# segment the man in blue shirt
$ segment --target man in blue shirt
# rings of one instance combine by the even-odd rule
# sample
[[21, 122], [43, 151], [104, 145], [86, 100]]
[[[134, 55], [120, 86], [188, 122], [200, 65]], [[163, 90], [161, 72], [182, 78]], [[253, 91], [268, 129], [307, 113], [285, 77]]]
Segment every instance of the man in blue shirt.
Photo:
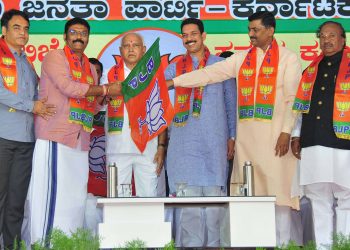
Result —
[[34, 69], [24, 53], [23, 48], [28, 41], [29, 35], [29, 20], [26, 14], [21, 11], [12, 9], [4, 13], [1, 19], [2, 36], [0, 39], [0, 114], [1, 119], [0, 128], [0, 233], [3, 237], [3, 243], [6, 249], [10, 249], [14, 248], [13, 244], [15, 239], [19, 242], [23, 217], [24, 204], [31, 175], [32, 157], [34, 146], [34, 137], [33, 114], [39, 115], [46, 119], [50, 116], [54, 114], [54, 107], [46, 103], [46, 99], [34, 101], [37, 94], [38, 78]]
[[[173, 194], [176, 189], [176, 184], [187, 183], [185, 190], [180, 194], [186, 196], [221, 196], [226, 194], [226, 184], [228, 168], [228, 159], [232, 159], [234, 151], [234, 146], [236, 111], [236, 92], [235, 83], [233, 79], [217, 84], [193, 89], [175, 88], [175, 117], [171, 127], [169, 145], [167, 157], [167, 168], [170, 190]], [[220, 208], [211, 207], [205, 209], [206, 216], [201, 216], [202, 212], [200, 208], [187, 208], [183, 209], [180, 221], [181, 244], [185, 247], [220, 247]], [[202, 21], [194, 18], [190, 18], [183, 21], [181, 25], [182, 39], [187, 52], [176, 64], [170, 64], [166, 70], [165, 75], [167, 79], [171, 79], [178, 75], [212, 64], [223, 59], [212, 55], [204, 44], [206, 35]], [[207, 231], [207, 241], [205, 241], [203, 230]], [[203, 218], [205, 218], [205, 225], [203, 225]]]

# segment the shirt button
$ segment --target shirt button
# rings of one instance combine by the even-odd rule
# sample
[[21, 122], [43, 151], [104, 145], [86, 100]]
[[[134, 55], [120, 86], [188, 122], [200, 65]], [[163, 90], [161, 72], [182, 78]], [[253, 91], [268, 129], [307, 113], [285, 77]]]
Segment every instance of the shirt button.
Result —
[[318, 101], [318, 105], [322, 105], [322, 101]]
[[321, 87], [321, 90], [324, 91], [325, 89], [325, 87]]
[[330, 62], [328, 62], [327, 65], [330, 66], [333, 64]]
[[324, 77], [328, 77], [328, 74], [326, 73], [325, 72]]
[[316, 119], [319, 120], [322, 118], [319, 116], [317, 116]]

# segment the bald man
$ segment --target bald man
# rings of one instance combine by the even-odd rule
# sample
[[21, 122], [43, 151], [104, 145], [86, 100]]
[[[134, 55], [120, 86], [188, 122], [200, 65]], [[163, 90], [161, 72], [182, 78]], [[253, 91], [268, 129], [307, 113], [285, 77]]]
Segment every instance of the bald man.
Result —
[[[131, 132], [129, 122], [128, 113], [122, 96], [109, 100], [107, 104], [107, 112], [105, 125], [106, 135], [106, 154], [107, 164], [116, 163], [118, 170], [118, 195], [123, 196], [121, 184], [131, 184], [132, 173], [134, 173], [136, 192], [136, 196], [143, 197], [148, 197], [157, 196], [157, 181], [162, 169], [165, 155], [166, 145], [166, 130], [157, 137], [147, 143], [145, 150], [141, 153], [131, 138]], [[146, 51], [142, 36], [136, 33], [128, 33], [123, 36], [119, 49], [122, 60], [110, 69], [108, 73], [108, 80], [123, 81], [137, 64], [140, 60]], [[119, 122], [114, 124], [108, 122], [108, 117], [116, 117], [120, 118]], [[117, 102], [117, 107], [110, 105]]]

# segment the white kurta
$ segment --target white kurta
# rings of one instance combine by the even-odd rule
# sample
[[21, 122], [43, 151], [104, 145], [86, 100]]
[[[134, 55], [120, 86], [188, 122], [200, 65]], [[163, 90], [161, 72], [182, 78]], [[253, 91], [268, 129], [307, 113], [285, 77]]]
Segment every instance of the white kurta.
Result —
[[[280, 206], [288, 206], [299, 209], [298, 198], [291, 198], [291, 187], [296, 165], [296, 159], [290, 151], [283, 157], [275, 156], [275, 148], [280, 132], [291, 133], [296, 117], [291, 108], [294, 100], [301, 75], [301, 66], [300, 61], [295, 53], [283, 47], [279, 46], [279, 58], [274, 111], [272, 121], [260, 121], [256, 120], [242, 121], [237, 121], [237, 128], [236, 149], [234, 161], [235, 167], [231, 181], [236, 181], [243, 178], [242, 167], [247, 160], [252, 161], [254, 167], [255, 195], [276, 195], [276, 204]], [[246, 56], [247, 51], [235, 54], [225, 60], [206, 67], [200, 70], [191, 72], [177, 77], [173, 79], [175, 86], [193, 87], [198, 86], [203, 86], [238, 76], [240, 68]], [[265, 54], [261, 49], [257, 48], [257, 73], [260, 68]], [[257, 77], [256, 79], [255, 89], [257, 85]]]

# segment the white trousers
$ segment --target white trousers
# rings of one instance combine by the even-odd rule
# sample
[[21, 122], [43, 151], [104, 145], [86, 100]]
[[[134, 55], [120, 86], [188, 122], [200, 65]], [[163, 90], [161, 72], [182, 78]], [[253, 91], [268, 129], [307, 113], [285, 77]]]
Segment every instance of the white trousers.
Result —
[[[333, 183], [316, 183], [303, 186], [305, 194], [310, 200], [312, 207], [316, 245], [321, 249], [329, 249], [329, 247], [332, 243], [332, 237], [335, 227], [337, 233], [341, 233], [345, 235], [350, 235], [350, 189]], [[335, 213], [333, 212], [335, 207]]]
[[297, 245], [302, 245], [302, 227], [300, 213], [286, 206], [279, 206], [275, 205], [276, 225], [276, 240], [277, 246], [281, 246], [285, 245], [286, 247], [290, 241], [294, 241]]
[[23, 238], [28, 246], [34, 242], [44, 240], [51, 230], [55, 228], [59, 229], [69, 235], [78, 229], [83, 227], [86, 197], [89, 166], [88, 163], [88, 151], [83, 151], [71, 148], [59, 143], [38, 139], [35, 144], [32, 174], [25, 207], [25, 215], [22, 230]]
[[122, 196], [121, 184], [131, 184], [132, 172], [134, 173], [135, 186], [136, 190], [136, 196], [141, 197], [157, 197], [157, 185], [158, 181], [156, 171], [156, 165], [152, 160], [145, 156], [140, 154], [107, 154], [106, 157], [109, 164], [116, 162], [118, 170], [118, 196]]
[[[223, 211], [221, 207], [216, 207], [212, 207], [200, 208], [201, 207], [191, 208], [183, 208], [180, 213], [180, 219], [179, 232], [176, 232], [176, 238], [181, 237], [175, 241], [180, 242], [180, 247], [220, 247], [220, 227], [221, 219], [223, 215]], [[223, 194], [220, 186], [204, 187], [188, 186], [186, 189], [185, 196], [222, 196]]]

